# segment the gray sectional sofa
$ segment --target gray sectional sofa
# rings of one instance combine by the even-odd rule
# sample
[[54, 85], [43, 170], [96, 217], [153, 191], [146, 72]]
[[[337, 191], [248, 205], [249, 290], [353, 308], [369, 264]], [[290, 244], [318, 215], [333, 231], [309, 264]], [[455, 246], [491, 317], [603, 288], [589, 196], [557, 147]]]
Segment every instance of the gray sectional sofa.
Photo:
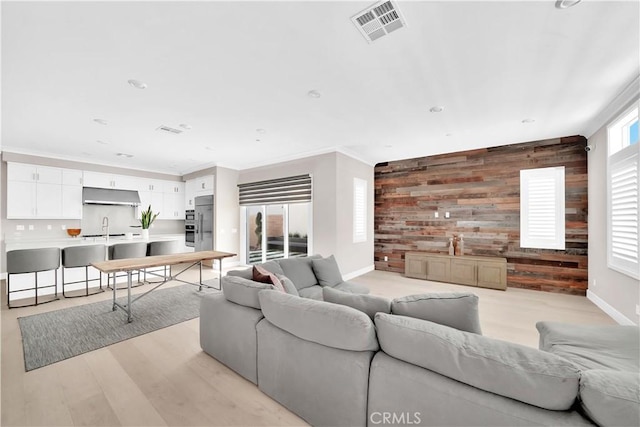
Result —
[[311, 295], [323, 297], [325, 301], [280, 292], [267, 285], [229, 275], [223, 279], [223, 293], [205, 296], [202, 301], [200, 323], [201, 346], [206, 352], [257, 385], [265, 393], [313, 425], [349, 426], [406, 425], [640, 425], [638, 328], [618, 326], [576, 326], [545, 322], [538, 323], [541, 338], [539, 350], [482, 336], [477, 314], [477, 296], [467, 293], [409, 296], [390, 301], [380, 297], [342, 291], [326, 286]]

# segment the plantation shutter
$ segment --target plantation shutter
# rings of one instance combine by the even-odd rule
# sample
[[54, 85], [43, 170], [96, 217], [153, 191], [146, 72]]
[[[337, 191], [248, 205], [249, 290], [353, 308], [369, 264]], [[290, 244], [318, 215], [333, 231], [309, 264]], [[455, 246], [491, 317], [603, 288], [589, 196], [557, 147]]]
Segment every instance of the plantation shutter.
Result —
[[520, 247], [527, 248], [565, 249], [565, 202], [564, 179], [564, 167], [555, 167], [525, 170], [520, 170], [521, 198], [521, 226]]
[[238, 185], [239, 189], [239, 204], [242, 206], [276, 204], [286, 204], [311, 202], [312, 198], [312, 181], [311, 176], [307, 174], [271, 180], [242, 184]]
[[362, 242], [367, 240], [366, 232], [367, 214], [366, 210], [367, 206], [367, 181], [358, 178], [354, 178], [354, 187], [353, 216], [354, 220], [353, 227], [353, 243]]
[[612, 156], [610, 160], [609, 209], [610, 224], [609, 241], [609, 263], [613, 266], [623, 270], [636, 278], [640, 275], [638, 271], [640, 269], [639, 250], [639, 158], [637, 144], [626, 148]]

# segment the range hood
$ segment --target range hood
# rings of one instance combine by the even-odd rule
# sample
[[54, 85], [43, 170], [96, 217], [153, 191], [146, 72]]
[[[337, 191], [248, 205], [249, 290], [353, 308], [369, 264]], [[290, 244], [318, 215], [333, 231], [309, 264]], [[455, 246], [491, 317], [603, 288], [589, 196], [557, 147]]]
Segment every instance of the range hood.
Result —
[[83, 187], [83, 204], [113, 205], [136, 206], [140, 205], [140, 198], [138, 192], [133, 190], [121, 190], [100, 188], [88, 187]]

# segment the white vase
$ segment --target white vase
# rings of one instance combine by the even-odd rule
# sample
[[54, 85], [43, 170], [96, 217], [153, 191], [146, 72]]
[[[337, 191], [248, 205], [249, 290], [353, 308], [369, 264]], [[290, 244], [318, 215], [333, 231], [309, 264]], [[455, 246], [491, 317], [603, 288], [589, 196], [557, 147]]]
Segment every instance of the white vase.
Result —
[[147, 240], [149, 239], [149, 229], [142, 229], [141, 231], [141, 235], [142, 239]]

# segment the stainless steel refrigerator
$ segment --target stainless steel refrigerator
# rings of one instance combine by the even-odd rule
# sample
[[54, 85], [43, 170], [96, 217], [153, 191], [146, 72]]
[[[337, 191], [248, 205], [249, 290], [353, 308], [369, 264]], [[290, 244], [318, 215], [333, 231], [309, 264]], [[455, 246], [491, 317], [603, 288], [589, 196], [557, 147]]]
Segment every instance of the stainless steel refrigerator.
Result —
[[213, 195], [201, 196], [195, 198], [195, 232], [194, 245], [195, 251], [200, 251], [213, 250], [214, 248], [213, 242], [214, 226], [213, 201]]

